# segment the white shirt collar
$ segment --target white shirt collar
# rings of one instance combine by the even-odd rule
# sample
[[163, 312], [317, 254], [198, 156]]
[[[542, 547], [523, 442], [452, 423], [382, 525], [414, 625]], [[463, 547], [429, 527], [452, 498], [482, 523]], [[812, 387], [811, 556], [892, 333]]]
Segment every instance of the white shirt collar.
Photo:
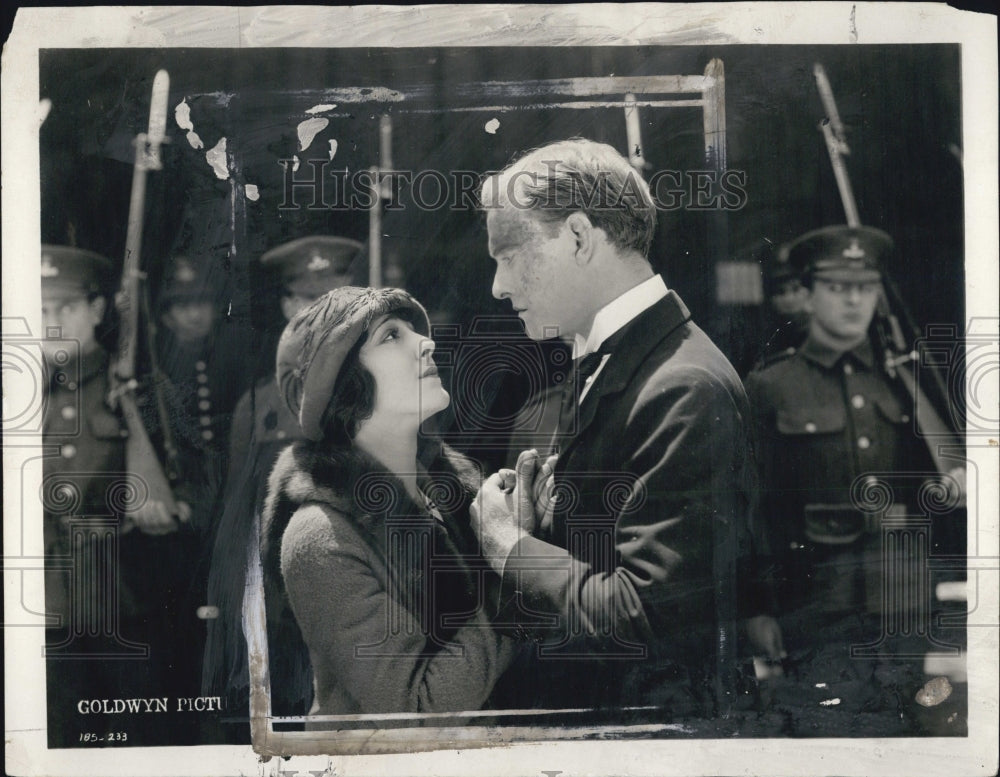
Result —
[[660, 275], [655, 275], [627, 291], [600, 309], [595, 316], [591, 329], [587, 338], [579, 334], [574, 335], [573, 358], [581, 358], [598, 350], [605, 340], [663, 298], [669, 293], [665, 283]]

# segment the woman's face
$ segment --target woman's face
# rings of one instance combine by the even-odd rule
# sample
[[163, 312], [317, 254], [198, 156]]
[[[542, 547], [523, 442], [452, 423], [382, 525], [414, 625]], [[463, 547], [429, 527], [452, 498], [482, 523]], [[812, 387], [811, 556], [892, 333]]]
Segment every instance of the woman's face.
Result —
[[433, 341], [415, 331], [409, 322], [393, 314], [387, 314], [376, 319], [369, 330], [368, 337], [359, 352], [359, 363], [374, 377], [376, 388], [372, 418], [385, 417], [415, 418], [419, 423], [447, 407], [451, 399], [441, 384], [432, 355], [435, 345]]

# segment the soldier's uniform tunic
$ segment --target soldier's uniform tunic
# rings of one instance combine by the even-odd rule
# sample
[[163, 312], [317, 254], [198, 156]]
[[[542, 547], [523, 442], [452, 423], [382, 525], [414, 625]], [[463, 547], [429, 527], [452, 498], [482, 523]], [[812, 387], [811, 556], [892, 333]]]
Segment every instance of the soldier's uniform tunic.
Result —
[[[920, 455], [922, 444], [916, 440], [906, 398], [887, 380], [868, 342], [842, 355], [826, 348], [809, 337], [799, 351], [748, 376], [746, 387], [757, 418], [764, 492], [761, 503], [762, 522], [768, 527], [772, 551], [785, 560], [786, 584], [782, 586], [786, 608], [802, 603], [800, 597], [822, 595], [831, 609], [846, 610], [857, 604], [861, 582], [844, 554], [862, 554], [879, 542], [878, 526], [852, 503], [851, 489], [857, 478], [866, 476], [872, 486], [879, 474], [926, 470], [925, 458]], [[880, 594], [875, 568], [864, 585], [867, 597]], [[839, 560], [846, 565], [840, 569], [834, 568]]]
[[[58, 455], [46, 457], [44, 465], [45, 490], [44, 533], [46, 556], [69, 558], [71, 552], [68, 520], [72, 517], [115, 515], [108, 504], [109, 487], [122, 479], [125, 468], [125, 439], [129, 435], [122, 421], [107, 405], [109, 356], [102, 347], [52, 371], [48, 386], [42, 437], [46, 446], [58, 446]], [[46, 573], [46, 611], [68, 618], [70, 603], [70, 572], [51, 569]], [[62, 482], [71, 485], [79, 494], [78, 500], [62, 500], [58, 491]], [[130, 595], [123, 604], [134, 607]], [[67, 510], [74, 503], [75, 509]]]

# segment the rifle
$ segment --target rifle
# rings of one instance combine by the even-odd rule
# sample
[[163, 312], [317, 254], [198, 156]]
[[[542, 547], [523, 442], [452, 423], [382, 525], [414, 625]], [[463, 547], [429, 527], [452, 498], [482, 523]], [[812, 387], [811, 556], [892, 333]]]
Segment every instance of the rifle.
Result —
[[[914, 415], [918, 432], [926, 438], [929, 451], [935, 466], [942, 475], [950, 475], [958, 466], [955, 459], [942, 455], [942, 449], [960, 449], [961, 443], [959, 431], [946, 424], [918, 382], [912, 368], [919, 358], [917, 351], [908, 345], [895, 310], [900, 310], [915, 338], [919, 334], [891, 277], [883, 269], [883, 289], [878, 302], [875, 331], [885, 359], [884, 365], [887, 375], [901, 383], [914, 403]], [[824, 138], [849, 227], [860, 227], [860, 219], [843, 157], [850, 154], [843, 125], [840, 119], [830, 83], [822, 65], [816, 62], [814, 70], [818, 91], [827, 116], [818, 124]], [[937, 395], [947, 402], [948, 393], [937, 370], [931, 369]]]
[[[148, 490], [147, 501], [161, 503], [175, 521], [186, 519], [174, 498], [167, 474], [165, 474], [141, 417], [136, 397], [137, 382], [135, 377], [136, 355], [138, 344], [139, 312], [144, 293], [140, 286], [146, 276], [140, 262], [145, 203], [146, 171], [162, 169], [160, 147], [165, 138], [169, 76], [165, 70], [159, 70], [154, 78], [149, 118], [148, 132], [137, 135], [135, 141], [136, 147], [127, 230], [126, 245], [120, 291], [116, 297], [116, 304], [120, 317], [119, 345], [112, 376], [111, 405], [120, 408], [129, 432], [126, 444], [126, 468], [143, 482]], [[170, 453], [173, 449], [168, 420], [157, 386], [154, 386], [168, 460], [172, 464]]]

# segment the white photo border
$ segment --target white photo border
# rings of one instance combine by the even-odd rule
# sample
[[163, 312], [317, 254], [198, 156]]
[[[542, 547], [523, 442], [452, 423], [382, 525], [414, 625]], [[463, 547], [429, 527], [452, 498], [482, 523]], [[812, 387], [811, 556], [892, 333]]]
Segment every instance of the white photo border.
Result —
[[[956, 11], [942, 4], [835, 3], [773, 3], [425, 6], [287, 7], [105, 7], [20, 9], [3, 55], [2, 126], [3, 192], [3, 336], [41, 331], [38, 285], [39, 203], [39, 49], [82, 47], [286, 47], [602, 45], [959, 43], [961, 47], [966, 219], [966, 312], [970, 332], [996, 339], [998, 315], [997, 76], [996, 17]], [[967, 738], [830, 740], [726, 740], [608, 741], [520, 743], [499, 748], [374, 756], [299, 756], [262, 763], [249, 747], [228, 746], [47, 751], [42, 628], [5, 628], [6, 772], [27, 775], [146, 774], [150, 775], [291, 774], [307, 772], [338, 775], [643, 774], [935, 775], [992, 774], [997, 770], [998, 628], [989, 625], [969, 631], [969, 734]], [[19, 611], [22, 571], [42, 556], [40, 507], [22, 498], [39, 492], [40, 466], [24, 466], [41, 454], [40, 439], [22, 438], [4, 443], [4, 612]], [[997, 439], [969, 437], [968, 456], [979, 470], [978, 512], [970, 507], [970, 573], [978, 576], [981, 612], [997, 614], [999, 483], [987, 474], [999, 471]], [[993, 370], [977, 400], [997, 408], [997, 374]], [[4, 399], [32, 388], [4, 372]]]

